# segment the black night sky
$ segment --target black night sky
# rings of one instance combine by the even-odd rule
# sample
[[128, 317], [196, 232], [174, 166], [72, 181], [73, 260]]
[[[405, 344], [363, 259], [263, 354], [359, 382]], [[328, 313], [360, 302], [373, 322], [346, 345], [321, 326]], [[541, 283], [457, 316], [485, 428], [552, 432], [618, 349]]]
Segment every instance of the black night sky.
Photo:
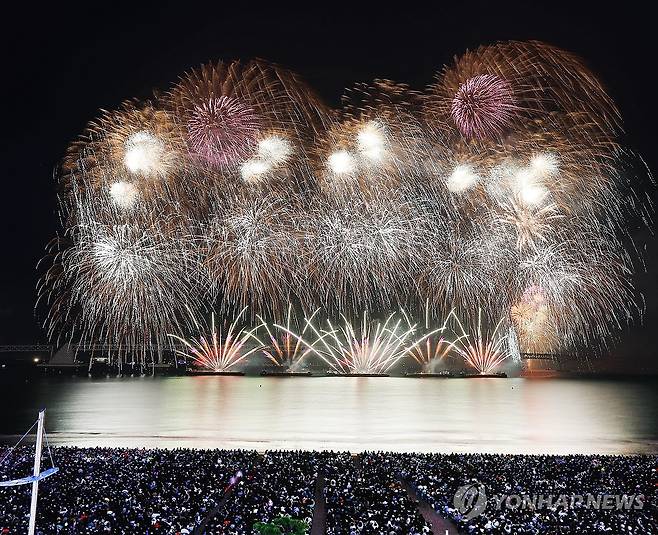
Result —
[[[609, 8], [600, 3], [589, 5], [528, 2], [516, 8], [505, 2], [488, 2], [480, 6], [473, 2], [433, 3], [435, 7], [419, 7], [406, 2], [383, 8], [385, 2], [371, 8], [318, 2], [314, 11], [256, 6], [250, 3], [209, 2], [205, 4], [160, 1], [151, 5], [119, 4], [115, 2], [52, 2], [45, 8], [27, 1], [3, 13], [4, 27], [0, 34], [3, 58], [1, 150], [3, 167], [0, 207], [2, 235], [2, 276], [0, 280], [0, 344], [42, 342], [46, 339], [34, 310], [37, 276], [36, 265], [48, 241], [59, 231], [53, 173], [68, 144], [102, 108], [115, 108], [128, 97], [148, 98], [153, 88], [167, 88], [183, 72], [209, 60], [263, 58], [298, 71], [330, 104], [337, 105], [344, 88], [360, 81], [388, 78], [422, 88], [453, 56], [481, 44], [510, 39], [538, 39], [578, 53], [602, 79], [622, 110], [630, 145], [641, 154], [655, 174], [658, 169], [658, 107], [656, 103], [658, 84], [656, 33], [654, 15], [625, 1]], [[636, 283], [646, 298], [645, 322], [623, 333], [614, 354], [617, 366], [638, 371], [657, 370], [658, 296], [656, 290], [658, 259], [656, 240], [643, 234], [647, 249], [647, 272], [637, 276]]]

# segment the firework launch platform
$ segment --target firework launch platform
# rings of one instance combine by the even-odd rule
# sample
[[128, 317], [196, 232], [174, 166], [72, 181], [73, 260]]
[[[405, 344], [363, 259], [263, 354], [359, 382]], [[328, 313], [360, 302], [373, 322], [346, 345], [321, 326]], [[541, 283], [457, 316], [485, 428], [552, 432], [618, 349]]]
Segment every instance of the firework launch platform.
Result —
[[424, 373], [421, 372], [417, 373], [406, 373], [404, 377], [411, 378], [450, 378], [455, 376], [448, 372], [440, 373], [442, 372], [436, 373]]
[[390, 374], [380, 373], [343, 373], [329, 372], [324, 375], [326, 377], [390, 377]]
[[468, 378], [466, 379], [474, 378], [508, 378], [507, 374], [503, 372], [497, 372], [499, 373], [479, 374], [475, 373], [463, 374], [455, 374], [450, 377], [457, 378]]
[[310, 371], [290, 372], [286, 371], [266, 370], [262, 370], [260, 373], [261, 376], [278, 377], [310, 377], [313, 375]]
[[222, 371], [200, 370], [195, 370], [187, 370], [186, 375], [191, 376], [244, 376], [246, 372], [238, 371]]

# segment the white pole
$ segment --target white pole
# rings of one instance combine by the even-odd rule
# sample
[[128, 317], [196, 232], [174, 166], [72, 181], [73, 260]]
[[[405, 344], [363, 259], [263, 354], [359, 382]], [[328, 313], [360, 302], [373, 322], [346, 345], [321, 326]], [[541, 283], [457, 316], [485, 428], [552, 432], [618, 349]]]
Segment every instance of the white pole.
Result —
[[[41, 455], [42, 451], [43, 435], [45, 415], [45, 408], [39, 412], [36, 442], [34, 468], [33, 476], [38, 477], [40, 473]], [[35, 480], [32, 485], [32, 490], [30, 515], [28, 535], [35, 535], [38, 488], [38, 480]]]

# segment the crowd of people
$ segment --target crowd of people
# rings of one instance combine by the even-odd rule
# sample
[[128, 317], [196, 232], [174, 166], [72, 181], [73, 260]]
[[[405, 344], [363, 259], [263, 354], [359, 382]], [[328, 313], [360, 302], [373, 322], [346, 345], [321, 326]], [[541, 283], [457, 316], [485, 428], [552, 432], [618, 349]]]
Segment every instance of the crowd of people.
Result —
[[245, 473], [244, 477], [238, 482], [230, 497], [208, 524], [207, 532], [228, 535], [246, 535], [252, 533], [251, 527], [258, 522], [271, 522], [281, 516], [302, 520], [310, 527], [312, 522], [315, 503], [316, 485], [321, 460], [327, 454], [307, 452], [266, 452], [259, 463]]
[[[42, 535], [108, 533], [113, 534], [184, 535], [202, 531], [209, 535], [255, 535], [254, 524], [285, 516], [304, 521], [309, 527], [309, 533], [333, 535], [424, 535], [432, 532], [429, 522], [421, 514], [416, 500], [422, 500], [463, 534], [519, 535], [540, 534], [658, 534], [658, 457], [652, 456], [558, 456], [364, 453], [355, 457], [348, 453], [318, 452], [265, 452], [220, 450], [88, 448], [52, 448], [59, 472], [41, 482], [36, 531]], [[497, 507], [499, 496], [538, 495], [622, 495], [641, 496], [642, 507], [604, 509], [584, 506]], [[0, 487], [0, 535], [8, 535], [27, 532], [31, 485], [8, 487]], [[17, 447], [0, 466], [0, 481], [31, 475], [34, 449], [30, 447]], [[454, 501], [456, 491], [466, 485], [481, 486], [486, 492], [486, 506], [473, 517]], [[0, 448], [0, 461], [9, 450]], [[44, 455], [44, 468], [51, 462]]]
[[[453, 521], [462, 533], [502, 535], [569, 534], [658, 534], [658, 458], [654, 456], [581, 456], [456, 454], [442, 455], [437, 454], [415, 455], [394, 455], [401, 470], [401, 477], [410, 482], [420, 499], [427, 501], [438, 514]], [[461, 502], [455, 503], [455, 493], [467, 485], [483, 489], [486, 502], [484, 510], [473, 518], [469, 518], [475, 498], [464, 509]], [[617, 501], [626, 495], [628, 507], [617, 508]], [[603, 506], [605, 496], [611, 497], [607, 507]], [[591, 502], [587, 502], [587, 495], [592, 495]], [[560, 501], [562, 495], [568, 499]]]
[[[94, 533], [149, 534], [190, 533], [220, 501], [231, 479], [240, 470], [251, 469], [260, 461], [256, 452], [246, 451], [173, 449], [67, 448], [54, 448], [54, 459], [59, 471], [40, 484], [37, 523], [38, 529], [42, 534]], [[27, 529], [31, 484], [13, 487], [0, 488], [0, 533], [25, 533]], [[20, 447], [13, 451], [0, 469], [0, 479], [12, 479], [31, 474], [35, 449]], [[47, 465], [51, 462], [45, 457], [43, 463]]]
[[431, 529], [420, 513], [417, 507], [396, 475], [397, 471], [395, 460], [384, 454], [378, 453], [366, 453], [353, 460], [349, 454], [337, 454], [325, 467], [325, 491], [327, 514], [326, 535], [380, 535], [419, 535], [431, 533]]

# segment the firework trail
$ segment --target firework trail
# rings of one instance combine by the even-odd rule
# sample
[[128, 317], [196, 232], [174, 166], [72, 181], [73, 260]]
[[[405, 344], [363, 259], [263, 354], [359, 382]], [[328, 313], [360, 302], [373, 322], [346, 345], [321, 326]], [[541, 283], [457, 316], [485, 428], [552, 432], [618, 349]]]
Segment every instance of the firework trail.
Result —
[[[237, 315], [231, 323], [225, 322], [217, 328], [214, 312], [212, 313], [210, 325], [206, 335], [202, 334], [197, 338], [186, 339], [176, 335], [168, 334], [171, 338], [183, 344], [184, 350], [177, 349], [176, 353], [190, 360], [200, 367], [217, 372], [227, 371], [263, 348], [258, 345], [246, 351], [246, 346], [253, 338], [253, 334], [256, 329], [247, 330], [239, 326], [246, 311], [246, 307]], [[195, 326], [200, 332], [205, 329], [195, 321]]]
[[267, 358], [277, 366], [284, 367], [289, 371], [294, 371], [301, 363], [308, 354], [312, 352], [314, 346], [319, 340], [319, 338], [310, 343], [307, 342], [306, 334], [312, 324], [314, 318], [320, 309], [315, 310], [309, 317], [304, 319], [304, 326], [298, 334], [294, 334], [293, 327], [293, 311], [292, 304], [289, 304], [285, 320], [285, 325], [281, 325], [275, 324], [271, 326], [261, 317], [257, 316], [267, 334], [270, 343], [266, 344], [259, 341], [264, 348], [263, 352]]
[[486, 320], [483, 325], [481, 308], [478, 312], [477, 321], [473, 327], [465, 328], [461, 320], [455, 315], [454, 316], [460, 335], [453, 344], [454, 351], [469, 365], [476, 369], [479, 374], [489, 374], [493, 372], [507, 359], [513, 357], [512, 346], [509, 342], [509, 332], [505, 333], [505, 318], [501, 318], [492, 329]]
[[[412, 357], [422, 368], [423, 373], [432, 373], [437, 365], [450, 355], [455, 341], [451, 341], [447, 324], [455, 312], [451, 311], [439, 328], [432, 329], [431, 324], [431, 308], [429, 299], [425, 303], [424, 324], [425, 334], [414, 344], [409, 348], [408, 355]], [[402, 311], [410, 327], [413, 325], [410, 316]]]
[[325, 328], [317, 327], [308, 318], [305, 323], [316, 339], [311, 345], [304, 337], [287, 330], [291, 334], [298, 340], [305, 344], [308, 349], [323, 360], [334, 372], [348, 374], [385, 374], [406, 355], [424, 341], [426, 337], [434, 335], [435, 330], [415, 339], [416, 325], [404, 326], [402, 318], [396, 319], [396, 313], [391, 314], [382, 322], [368, 318], [368, 312], [364, 311], [360, 322], [356, 324], [341, 314], [341, 321], [335, 325], [327, 318]]

